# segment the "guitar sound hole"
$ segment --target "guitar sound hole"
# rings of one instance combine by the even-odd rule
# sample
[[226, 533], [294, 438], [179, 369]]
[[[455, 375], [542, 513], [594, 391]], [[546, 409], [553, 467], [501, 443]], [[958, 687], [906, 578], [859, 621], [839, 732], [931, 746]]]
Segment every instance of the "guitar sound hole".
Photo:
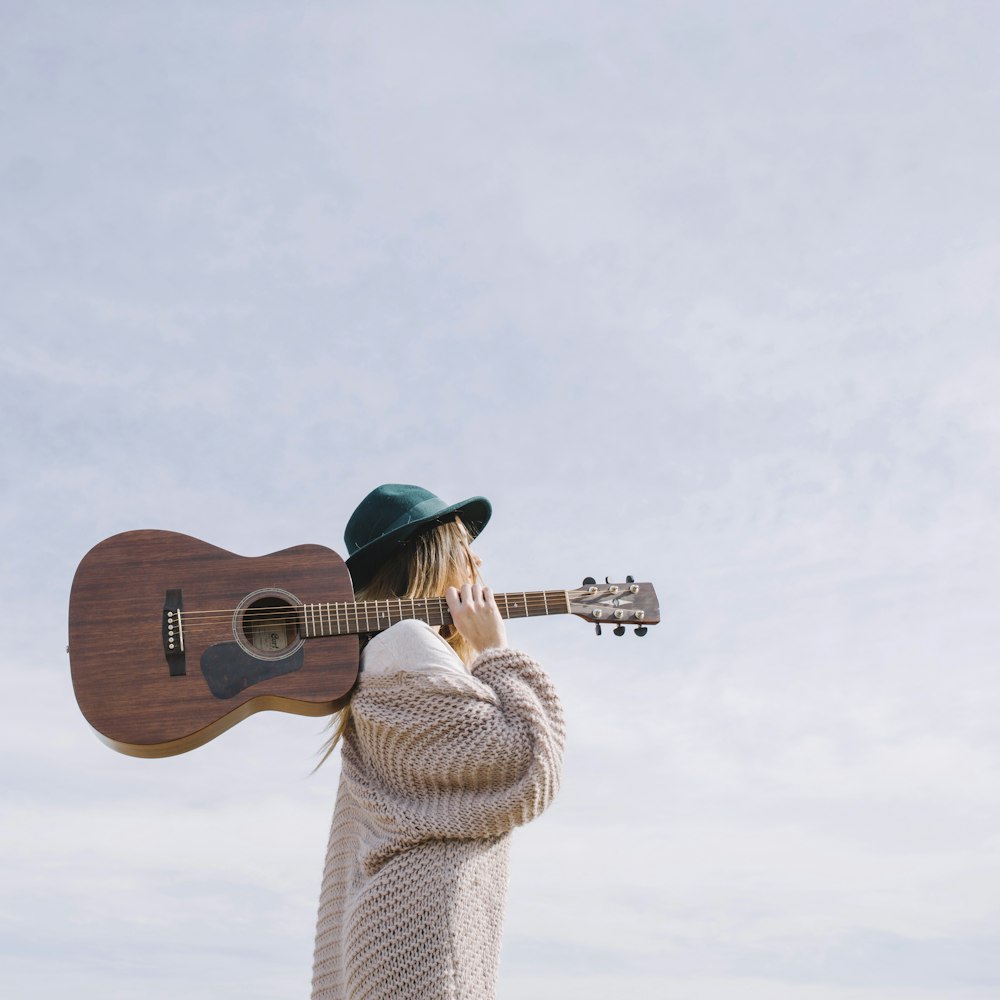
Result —
[[265, 596], [248, 605], [244, 610], [241, 623], [243, 636], [251, 649], [265, 656], [279, 656], [299, 639], [298, 618], [298, 611], [295, 606], [275, 596]]

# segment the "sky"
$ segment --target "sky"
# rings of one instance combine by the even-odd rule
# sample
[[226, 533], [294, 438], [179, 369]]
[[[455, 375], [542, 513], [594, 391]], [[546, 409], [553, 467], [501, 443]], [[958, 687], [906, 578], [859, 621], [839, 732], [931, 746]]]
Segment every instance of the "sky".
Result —
[[586, 575], [653, 582], [664, 618], [645, 638], [601, 636], [577, 617], [511, 622], [508, 638], [547, 666], [565, 703], [569, 739], [561, 797], [543, 817], [515, 834], [499, 999], [984, 1000], [1000, 996], [1000, 645], [997, 638], [1000, 471], [1000, 69], [995, 58], [1000, 8], [980, 2], [465, 2], [0, 2], [0, 353], [3, 682], [0, 722], [0, 993], [11, 998], [254, 1000], [308, 996], [315, 912], [339, 765], [334, 758], [313, 776], [323, 720], [263, 712], [193, 752], [156, 761], [124, 757], [97, 741], [75, 704], [65, 650], [68, 592], [79, 559], [102, 538], [133, 527], [177, 530], [247, 556], [315, 542], [343, 552], [342, 528], [357, 502], [379, 482], [419, 483], [451, 503], [485, 494], [496, 511], [477, 547], [496, 591], [573, 587]]

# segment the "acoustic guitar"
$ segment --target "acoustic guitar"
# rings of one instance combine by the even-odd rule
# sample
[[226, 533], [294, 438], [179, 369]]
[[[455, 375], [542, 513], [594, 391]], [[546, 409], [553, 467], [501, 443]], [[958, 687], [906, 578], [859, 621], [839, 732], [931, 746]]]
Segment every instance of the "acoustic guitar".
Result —
[[[122, 753], [142, 757], [170, 756], [197, 748], [259, 710], [279, 710], [307, 716], [326, 716], [346, 703], [359, 671], [359, 637], [377, 633], [404, 619], [418, 619], [437, 626], [452, 621], [444, 598], [356, 602], [348, 569], [338, 553], [319, 545], [302, 545], [259, 557], [243, 557], [181, 533], [142, 529], [116, 535], [96, 545], [82, 560], [74, 577], [69, 606], [69, 650], [75, 695], [84, 716], [103, 741]], [[572, 613], [598, 625], [611, 624], [620, 636], [629, 625], [640, 635], [660, 620], [655, 591], [650, 583], [597, 583], [589, 577], [581, 588], [496, 594], [495, 598], [503, 619]]]

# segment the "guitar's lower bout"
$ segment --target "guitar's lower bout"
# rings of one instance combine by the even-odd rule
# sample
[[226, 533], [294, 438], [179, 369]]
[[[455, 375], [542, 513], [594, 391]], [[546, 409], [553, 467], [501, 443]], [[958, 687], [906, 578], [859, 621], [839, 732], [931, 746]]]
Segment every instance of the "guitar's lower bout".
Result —
[[123, 754], [140, 758], [159, 758], [177, 755], [193, 750], [205, 744], [257, 712], [272, 710], [305, 716], [320, 717], [328, 715], [344, 705], [348, 699], [346, 696], [331, 702], [312, 705], [273, 696], [262, 696], [251, 700], [203, 729], [172, 740], [160, 743], [129, 743], [118, 740], [93, 727], [99, 739], [113, 749]]
[[[242, 557], [185, 535], [161, 531], [136, 531], [114, 536], [91, 549], [78, 568], [70, 598], [69, 643], [74, 690], [83, 715], [104, 742], [121, 752], [138, 757], [170, 756], [197, 748], [258, 711], [275, 710], [307, 716], [326, 716], [345, 703], [358, 675], [358, 636], [328, 636], [304, 639], [290, 633], [287, 654], [253, 656], [247, 648], [259, 648], [260, 638], [246, 631], [237, 610], [246, 608], [247, 595], [288, 593], [300, 602], [353, 601], [351, 578], [339, 555], [321, 546], [306, 545], [259, 557]], [[172, 672], [165, 655], [163, 632], [164, 594], [179, 589], [183, 595], [185, 673]]]

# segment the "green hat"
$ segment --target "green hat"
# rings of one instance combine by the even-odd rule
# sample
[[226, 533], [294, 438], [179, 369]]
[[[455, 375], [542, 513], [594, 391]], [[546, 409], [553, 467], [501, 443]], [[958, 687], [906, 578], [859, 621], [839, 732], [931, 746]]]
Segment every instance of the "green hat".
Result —
[[352, 514], [345, 529], [345, 542], [349, 553], [346, 561], [356, 591], [367, 584], [380, 564], [414, 536], [460, 516], [472, 539], [478, 535], [489, 520], [493, 508], [485, 497], [475, 497], [450, 506], [432, 493], [417, 486], [402, 484], [384, 484], [369, 493]]

